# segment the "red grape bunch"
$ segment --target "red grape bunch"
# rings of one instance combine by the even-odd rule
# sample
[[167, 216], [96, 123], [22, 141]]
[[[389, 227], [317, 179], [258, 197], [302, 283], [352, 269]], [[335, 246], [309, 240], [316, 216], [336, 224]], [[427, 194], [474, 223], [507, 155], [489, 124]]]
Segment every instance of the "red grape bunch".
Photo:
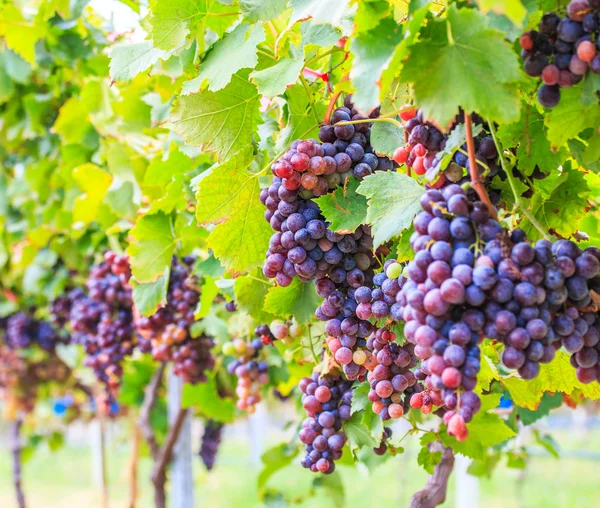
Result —
[[221, 443], [224, 424], [220, 422], [212, 420], [208, 420], [205, 425], [204, 432], [202, 436], [201, 445], [199, 455], [208, 472], [213, 469], [216, 457]]
[[[582, 312], [575, 316], [573, 312], [569, 312], [568, 318], [572, 320], [572, 335], [575, 334], [576, 338], [565, 336], [562, 343], [567, 351], [571, 352], [570, 362], [576, 370], [576, 374], [579, 381], [583, 383], [600, 382], [600, 316], [594, 312]], [[562, 330], [567, 331], [571, 329], [571, 322], [566, 320], [560, 324]], [[557, 328], [557, 324], [555, 321], [554, 325], [555, 331]], [[574, 309], [572, 306], [568, 311]], [[578, 341], [580, 335], [582, 340]]]
[[331, 373], [321, 376], [318, 372], [314, 372], [310, 378], [303, 378], [299, 383], [299, 387], [302, 393], [302, 403], [308, 417], [303, 421], [299, 436], [300, 441], [305, 444], [306, 454], [301, 463], [303, 467], [315, 472], [330, 474], [335, 470], [335, 460], [339, 460], [342, 455], [342, 450], [347, 440], [346, 436], [342, 429], [342, 423], [351, 417], [351, 405], [353, 385], [351, 381], [346, 381], [338, 374]]
[[5, 342], [11, 349], [26, 349], [33, 346], [37, 346], [50, 353], [54, 352], [57, 345], [69, 342], [60, 336], [48, 321], [35, 319], [34, 317], [23, 312], [19, 312], [7, 318], [6, 327]]
[[600, 28], [600, 0], [571, 0], [567, 7], [567, 15], [561, 18], [557, 13], [547, 13], [540, 20], [538, 31], [532, 30], [523, 33], [520, 39], [525, 72], [531, 77], [541, 77], [543, 83], [538, 92], [538, 102], [546, 108], [554, 108], [560, 101], [560, 89], [570, 87], [580, 82], [589, 70], [595, 73], [600, 73], [600, 40], [598, 36]]
[[86, 283], [86, 293], [75, 293], [71, 306], [69, 318], [74, 338], [83, 345], [86, 353], [86, 365], [92, 368], [96, 376], [106, 387], [107, 397], [104, 402], [108, 409], [116, 395], [123, 375], [122, 362], [126, 356], [131, 355], [135, 348], [132, 291], [128, 281], [131, 275], [128, 258], [109, 251], [105, 253], [105, 261], [92, 267]]
[[235, 375], [237, 379], [236, 393], [238, 397], [237, 405], [238, 409], [246, 411], [251, 414], [255, 412], [256, 406], [262, 399], [261, 393], [262, 387], [269, 383], [269, 364], [265, 359], [263, 337], [269, 337], [264, 327], [258, 327], [256, 331], [257, 336], [249, 343], [238, 337], [223, 345], [223, 355], [232, 356], [236, 359], [227, 365], [228, 373]]
[[194, 384], [207, 381], [205, 370], [211, 370], [214, 366], [214, 358], [210, 350], [214, 345], [213, 339], [205, 335], [194, 338], [190, 334], [190, 327], [195, 320], [194, 313], [200, 298], [197, 277], [192, 274], [191, 267], [194, 261], [194, 257], [187, 257], [180, 262], [173, 257], [170, 271], [166, 305], [149, 317], [140, 317], [137, 321], [136, 326], [140, 339], [140, 349], [146, 352], [151, 352], [156, 361], [167, 362], [173, 362], [173, 371], [187, 383]]

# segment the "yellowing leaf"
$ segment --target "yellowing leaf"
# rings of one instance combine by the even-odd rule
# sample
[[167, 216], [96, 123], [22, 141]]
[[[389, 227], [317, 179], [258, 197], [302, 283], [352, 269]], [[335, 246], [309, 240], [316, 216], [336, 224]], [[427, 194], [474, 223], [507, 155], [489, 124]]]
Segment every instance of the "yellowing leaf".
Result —
[[2, 6], [0, 12], [0, 36], [4, 37], [7, 46], [32, 65], [36, 65], [35, 52], [35, 45], [38, 40], [45, 37], [47, 30], [44, 25], [28, 22], [23, 16], [16, 6], [9, 3]]
[[73, 171], [72, 176], [84, 193], [76, 198], [73, 209], [73, 223], [81, 222], [86, 225], [93, 221], [96, 217], [99, 208], [112, 181], [111, 175], [99, 167], [90, 163], [76, 167]]

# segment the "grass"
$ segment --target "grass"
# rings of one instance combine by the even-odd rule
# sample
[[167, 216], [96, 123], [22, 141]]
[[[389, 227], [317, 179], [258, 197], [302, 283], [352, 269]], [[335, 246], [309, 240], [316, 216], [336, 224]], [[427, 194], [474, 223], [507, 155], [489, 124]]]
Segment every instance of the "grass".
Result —
[[[541, 507], [546, 508], [587, 505], [594, 504], [600, 494], [595, 468], [599, 465], [593, 458], [573, 457], [575, 451], [600, 450], [600, 430], [586, 432], [572, 429], [552, 433], [560, 445], [563, 455], [560, 460], [542, 454], [532, 457], [525, 472], [508, 468], [504, 462], [500, 464], [491, 478], [480, 480], [480, 506], [487, 508]], [[101, 506], [99, 489], [92, 482], [92, 462], [89, 447], [68, 445], [54, 453], [42, 446], [24, 466], [24, 486], [30, 507], [56, 508], [97, 507]], [[211, 507], [253, 507], [264, 506], [258, 498], [256, 479], [260, 469], [249, 463], [250, 448], [244, 432], [226, 435], [214, 472], [207, 473], [198, 459], [194, 461], [194, 470], [196, 505]], [[416, 442], [408, 443], [406, 454], [389, 460], [375, 470], [372, 477], [364, 467], [339, 467], [346, 495], [346, 506], [368, 507], [385, 505], [406, 506], [412, 494], [424, 485], [427, 475], [416, 463]], [[127, 507], [128, 483], [127, 468], [130, 444], [125, 440], [114, 439], [108, 444], [107, 459], [111, 507]], [[313, 476], [295, 464], [272, 477], [269, 485], [293, 496], [302, 496], [309, 489]], [[11, 476], [10, 457], [5, 446], [0, 458], [0, 506], [8, 508], [15, 506]], [[149, 458], [141, 458], [139, 466], [139, 507], [152, 507], [152, 490], [148, 481], [151, 464]], [[331, 499], [323, 492], [318, 492], [316, 496], [298, 505], [307, 508], [332, 507]], [[454, 507], [455, 478], [451, 477], [446, 507]], [[286, 439], [269, 431], [268, 444], [276, 444]]]

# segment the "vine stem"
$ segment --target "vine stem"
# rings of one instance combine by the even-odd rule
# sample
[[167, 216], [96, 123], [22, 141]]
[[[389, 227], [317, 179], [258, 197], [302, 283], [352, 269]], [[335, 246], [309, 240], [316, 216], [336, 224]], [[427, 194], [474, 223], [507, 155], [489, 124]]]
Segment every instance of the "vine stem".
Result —
[[515, 178], [512, 172], [512, 167], [509, 167], [503, 154], [502, 148], [498, 140], [495, 128], [492, 122], [491, 123], [488, 119], [489, 129], [497, 149], [502, 167], [508, 179], [517, 207], [530, 222], [540, 233], [544, 239], [551, 240], [551, 237], [548, 232], [543, 226], [531, 213], [526, 207], [517, 191], [516, 186]]
[[158, 457], [160, 449], [150, 422], [150, 415], [158, 396], [158, 391], [161, 385], [166, 365], [165, 363], [161, 363], [146, 388], [143, 402], [139, 412], [138, 424], [140, 432], [148, 444], [152, 458], [156, 461]]
[[129, 463], [129, 502], [128, 504], [129, 508], [134, 508], [137, 506], [138, 498], [138, 467], [140, 451], [141, 432], [134, 419], [130, 422], [132, 423], [133, 437], [133, 443], [131, 455]]
[[20, 415], [12, 423], [10, 438], [11, 438], [11, 450], [13, 458], [13, 481], [15, 489], [18, 508], [26, 508], [26, 503], [24, 493], [22, 487], [21, 462], [21, 434], [20, 432], [22, 424], [22, 419]]
[[365, 119], [345, 121], [338, 122], [334, 125], [338, 126], [359, 124], [368, 123], [390, 123], [402, 129], [402, 124], [398, 121], [392, 118], [384, 117], [372, 118]]
[[475, 189], [480, 199], [488, 208], [490, 213], [494, 220], [497, 220], [497, 212], [491, 201], [480, 177], [475, 154], [475, 147], [472, 128], [472, 118], [471, 114], [465, 114], [465, 120], [466, 138], [469, 161], [469, 169], [472, 187]]
[[453, 469], [455, 460], [453, 452], [450, 447], [444, 447], [440, 441], [435, 441], [429, 446], [432, 452], [442, 451], [442, 458], [440, 463], [435, 466], [434, 473], [428, 479], [424, 488], [413, 495], [408, 508], [434, 508], [444, 502], [446, 497], [448, 481]]

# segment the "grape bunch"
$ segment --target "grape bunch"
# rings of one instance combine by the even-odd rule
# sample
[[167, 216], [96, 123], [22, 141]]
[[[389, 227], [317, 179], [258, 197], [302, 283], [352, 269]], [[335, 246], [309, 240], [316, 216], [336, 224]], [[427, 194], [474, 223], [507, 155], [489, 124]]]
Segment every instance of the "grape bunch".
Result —
[[388, 427], [384, 427], [383, 432], [382, 440], [378, 447], [374, 448], [373, 451], [378, 455], [384, 455], [388, 450], [388, 443], [391, 438], [393, 434], [392, 429]]
[[305, 445], [306, 455], [301, 464], [304, 468], [330, 475], [335, 469], [334, 461], [340, 459], [342, 455], [342, 450], [347, 440], [346, 436], [342, 429], [342, 423], [350, 418], [353, 383], [345, 380], [338, 374], [329, 373], [322, 376], [315, 371], [310, 378], [303, 378], [299, 383], [299, 387], [302, 393], [302, 403], [308, 417], [303, 421], [299, 436], [300, 441]]
[[199, 455], [208, 472], [213, 469], [216, 457], [221, 443], [224, 424], [220, 422], [212, 420], [208, 420], [205, 425], [204, 432], [201, 441], [201, 445]]
[[[600, 382], [600, 316], [593, 312], [575, 312], [575, 307], [569, 307], [565, 315], [556, 318], [560, 323], [554, 322], [554, 328], [556, 332], [560, 331], [565, 334], [561, 336], [563, 347], [571, 354], [570, 361], [575, 369], [578, 380], [583, 383]], [[571, 334], [567, 333], [572, 330]]]
[[264, 346], [272, 345], [275, 340], [281, 340], [283, 344], [288, 345], [292, 344], [296, 339], [302, 335], [304, 331], [304, 327], [298, 324], [292, 320], [287, 322], [280, 320], [273, 320], [270, 325], [264, 325], [258, 326], [255, 330], [255, 335], [261, 339]]
[[229, 373], [237, 377], [236, 393], [238, 397], [237, 405], [238, 409], [246, 411], [251, 414], [255, 412], [255, 407], [262, 399], [261, 392], [262, 386], [268, 384], [269, 380], [268, 370], [269, 366], [264, 357], [264, 349], [265, 345], [261, 337], [268, 337], [263, 327], [257, 327], [257, 334], [260, 333], [260, 337], [255, 338], [249, 343], [238, 337], [223, 345], [223, 354], [236, 358], [227, 367]]
[[200, 297], [197, 287], [198, 281], [191, 271], [191, 266], [196, 260], [192, 257], [186, 257], [180, 262], [174, 257], [171, 264], [166, 305], [149, 317], [139, 317], [136, 321], [136, 328], [139, 338], [140, 349], [145, 352], [151, 352], [154, 359], [163, 362], [173, 362], [173, 372], [180, 377], [187, 383], [196, 384], [208, 380], [204, 371], [213, 369], [215, 361], [211, 352], [214, 342], [212, 338], [204, 335], [194, 338], [190, 336], [190, 327], [195, 320], [194, 313]]
[[418, 393], [423, 389], [417, 382], [415, 375], [411, 370], [417, 366], [418, 360], [414, 353], [414, 345], [408, 342], [402, 346], [394, 342], [396, 338], [395, 334], [387, 329], [381, 328], [372, 334], [367, 343], [367, 347], [372, 354], [373, 361], [366, 366], [369, 371], [367, 377], [370, 387], [368, 397], [372, 404], [373, 411], [380, 416], [383, 421], [400, 418], [409, 410], [410, 396], [414, 393]]
[[128, 281], [131, 275], [128, 258], [109, 251], [104, 255], [105, 261], [93, 266], [86, 282], [87, 293], [75, 293], [70, 308], [69, 320], [75, 340], [84, 346], [86, 357], [85, 364], [93, 369], [96, 376], [106, 387], [107, 395], [104, 405], [108, 408], [116, 396], [123, 375], [122, 364], [124, 358], [132, 354], [135, 346], [133, 319], [133, 310], [132, 291]]
[[[463, 184], [469, 181], [469, 163], [466, 143], [462, 145], [460, 149], [455, 152], [452, 161], [442, 170], [440, 152], [445, 148], [448, 138], [440, 129], [430, 122], [424, 122], [422, 110], [406, 106], [400, 114], [401, 119], [405, 121], [405, 130], [409, 134], [407, 144], [395, 150], [393, 158], [397, 163], [403, 163], [417, 175], [425, 177], [430, 183], [431, 188], [438, 189], [448, 184], [455, 183]], [[483, 132], [474, 137], [478, 173], [489, 180], [499, 173], [501, 168], [498, 162], [498, 153], [493, 138]], [[464, 113], [460, 112], [452, 127], [464, 123]], [[470, 200], [475, 201], [475, 190], [468, 189]], [[494, 202], [498, 196], [493, 191], [490, 196]], [[477, 123], [484, 123], [480, 118], [476, 118]]]
[[600, 0], [571, 0], [567, 7], [566, 16], [562, 17], [555, 13], [547, 13], [540, 20], [538, 31], [532, 30], [524, 32], [520, 39], [525, 72], [531, 77], [541, 77], [543, 83], [538, 92], [538, 101], [544, 107], [553, 109], [560, 101], [560, 89], [570, 87], [580, 82], [589, 70], [595, 73], [600, 73], [600, 40], [597, 36], [600, 32]]
[[10, 348], [17, 349], [25, 349], [35, 345], [50, 353], [54, 352], [57, 345], [68, 342], [58, 334], [49, 322], [42, 320], [38, 320], [31, 316], [22, 312], [18, 312], [8, 318], [6, 325], [6, 334], [5, 339], [6, 343]]

